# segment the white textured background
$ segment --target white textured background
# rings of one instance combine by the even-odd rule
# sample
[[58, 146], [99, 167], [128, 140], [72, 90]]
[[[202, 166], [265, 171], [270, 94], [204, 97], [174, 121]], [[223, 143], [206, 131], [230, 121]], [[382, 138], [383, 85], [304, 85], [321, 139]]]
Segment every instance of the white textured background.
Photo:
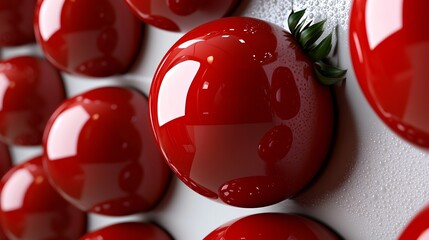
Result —
[[[416, 148], [396, 137], [379, 119], [368, 105], [360, 90], [352, 69], [348, 46], [348, 25], [351, 0], [297, 0], [293, 2], [289, 0], [243, 0], [235, 15], [243, 15], [264, 19], [284, 27], [286, 18], [292, 7], [296, 10], [307, 8], [308, 17], [317, 20], [328, 18], [328, 29], [333, 30], [337, 24], [339, 50], [338, 59], [341, 66], [349, 69], [347, 80], [340, 86], [335, 86], [339, 115], [335, 146], [329, 162], [315, 182], [303, 193], [294, 200], [288, 200], [273, 206], [257, 209], [238, 209], [214, 202], [195, 194], [174, 177], [166, 197], [157, 209], [146, 214], [117, 218], [108, 218], [94, 215], [90, 216], [90, 229], [96, 229], [114, 222], [139, 219], [156, 221], [165, 228], [178, 240], [196, 240], [201, 239], [220, 225], [232, 219], [258, 212], [296, 212], [311, 216], [333, 228], [345, 239], [395, 239], [412, 216], [429, 201], [429, 151]], [[142, 52], [132, 71], [126, 75], [98, 80], [88, 79], [64, 75], [69, 96], [100, 86], [109, 85], [133, 85], [147, 94], [153, 74], [161, 58], [168, 49], [181, 35], [147, 27]], [[40, 153], [42, 148], [13, 147], [12, 152], [16, 163], [24, 161]], [[22, 48], [6, 49], [2, 52], [4, 58], [25, 54], [40, 55], [37, 46], [27, 46]]]

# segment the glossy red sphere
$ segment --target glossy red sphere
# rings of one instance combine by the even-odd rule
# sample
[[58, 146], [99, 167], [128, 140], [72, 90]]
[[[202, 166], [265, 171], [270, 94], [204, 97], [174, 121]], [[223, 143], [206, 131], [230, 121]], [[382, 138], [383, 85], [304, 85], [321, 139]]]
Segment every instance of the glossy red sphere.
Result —
[[169, 50], [158, 69], [152, 84], [149, 101], [153, 130], [169, 165], [182, 181], [202, 195], [232, 205], [242, 207], [259, 207], [273, 204], [293, 196], [305, 186], [314, 176], [325, 159], [331, 140], [333, 128], [333, 105], [330, 90], [317, 82], [313, 73], [313, 64], [303, 53], [291, 35], [281, 28], [260, 20], [242, 17], [235, 17], [217, 20], [197, 28], [188, 33]]
[[48, 123], [44, 138], [45, 164], [51, 181], [58, 191], [67, 199], [79, 208], [83, 210], [106, 215], [126, 215], [152, 209], [160, 201], [169, 179], [169, 171], [158, 149], [150, 128], [147, 99], [140, 93], [131, 89], [116, 87], [106, 87], [89, 91], [65, 101], [57, 110]]
[[35, 20], [36, 37], [48, 59], [56, 66], [62, 70], [70, 73], [94, 77], [103, 77], [123, 73], [129, 69], [139, 51], [141, 35], [141, 23], [127, 7], [123, 0], [39, 0], [37, 6]]
[[125, 0], [136, 15], [146, 23], [165, 30], [174, 31], [188, 31], [193, 28], [202, 24], [222, 17], [230, 13], [234, 6], [237, 4], [238, 0]]
[[23, 240], [45, 240], [50, 239], [73, 240], [77, 239], [85, 233], [86, 229], [86, 214], [80, 211], [65, 201], [52, 187], [48, 181], [45, 170], [43, 169], [41, 157], [37, 157], [29, 161], [13, 168], [2, 178], [0, 185], [0, 204], [1, 208], [0, 215], [1, 224], [7, 236], [12, 240], [16, 239]]
[[80, 240], [114, 240], [123, 239], [126, 237], [127, 240], [172, 240], [173, 238], [161, 228], [153, 224], [132, 222], [125, 223], [121, 223], [109, 226], [95, 231], [87, 234], [80, 238]]
[[429, 110], [428, 106], [429, 100], [429, 82], [427, 78], [427, 67], [429, 60], [429, 32], [427, 14], [429, 7], [429, 1], [425, 0], [408, 1], [400, 0], [356, 0], [353, 5], [350, 26], [350, 48], [353, 64], [357, 78], [364, 93], [371, 106], [384, 122], [400, 136], [417, 145], [429, 149]]
[[0, 3], [0, 47], [13, 46], [21, 45], [34, 42], [35, 40], [33, 25], [34, 11], [37, 0], [2, 0]]
[[1, 140], [9, 144], [22, 145], [37, 145], [41, 144], [44, 129], [49, 118], [54, 111], [66, 97], [62, 79], [58, 71], [46, 60], [34, 57], [17, 57], [0, 62], [0, 136]]
[[409, 223], [405, 229], [403, 231], [398, 240], [422, 240], [429, 239], [429, 206], [427, 206], [419, 212]]
[[267, 240], [282, 239], [311, 240], [337, 240], [341, 239], [328, 229], [319, 223], [303, 216], [277, 213], [263, 213], [249, 216], [236, 220], [234, 220], [218, 228], [205, 237], [204, 240], [235, 240], [248, 239]]

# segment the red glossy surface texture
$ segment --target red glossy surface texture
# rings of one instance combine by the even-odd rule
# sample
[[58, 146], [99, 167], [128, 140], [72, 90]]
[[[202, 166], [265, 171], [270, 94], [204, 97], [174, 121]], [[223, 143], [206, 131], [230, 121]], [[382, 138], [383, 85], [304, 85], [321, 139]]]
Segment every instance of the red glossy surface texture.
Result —
[[[0, 177], [4, 177], [3, 176], [12, 166], [12, 162], [9, 150], [7, 145], [5, 144], [0, 142]], [[0, 227], [0, 240], [7, 240], [7, 238], [2, 229]], [[1, 202], [0, 205], [1, 207]]]
[[42, 0], [38, 2], [35, 18], [36, 37], [48, 59], [55, 65], [62, 70], [70, 73], [95, 77], [103, 77], [125, 72], [133, 62], [139, 50], [141, 35], [141, 23], [132, 13], [122, 0]]
[[168, 235], [164, 230], [153, 224], [145, 223], [135, 223], [129, 222], [127, 223], [121, 223], [109, 226], [95, 231], [87, 234], [80, 238], [80, 240], [101, 240], [99, 239], [108, 240], [113, 240], [124, 239], [125, 236], [127, 240], [170, 240], [174, 239]]
[[205, 237], [204, 240], [230, 240], [253, 239], [262, 240], [285, 239], [310, 240], [337, 240], [341, 239], [324, 226], [308, 218], [302, 216], [276, 213], [263, 213], [249, 216], [236, 220], [234, 220], [218, 228]]
[[37, 0], [2, 0], [0, 3], [0, 47], [11, 46], [15, 46], [34, 42], [35, 40], [33, 25], [34, 10]]
[[147, 99], [140, 93], [131, 89], [115, 87], [106, 87], [89, 91], [64, 102], [53, 115], [48, 124], [44, 138], [45, 162], [49, 176], [57, 190], [67, 199], [82, 210], [108, 215], [125, 215], [148, 210], [155, 206], [163, 194], [169, 179], [169, 171], [157, 147], [150, 128]]
[[414, 217], [402, 233], [399, 238], [399, 240], [422, 240], [429, 239], [429, 206], [426, 206], [425, 208]]
[[65, 98], [65, 92], [63, 83], [59, 72], [46, 60], [34, 57], [17, 57], [0, 62], [0, 136], [1, 140], [9, 144], [22, 145], [37, 145], [41, 144], [43, 132], [49, 117]]
[[2, 178], [0, 186], [1, 188], [0, 196], [1, 204], [0, 219], [3, 228], [8, 237], [12, 240], [16, 239], [25, 240], [42, 240], [51, 239], [74, 240], [78, 238], [84, 234], [86, 230], [86, 214], [80, 211], [65, 201], [52, 187], [49, 183], [42, 165], [42, 157], [37, 157], [13, 168]]
[[0, 240], [9, 240], [5, 234], [5, 233], [2, 232], [4, 231], [0, 231]]
[[350, 27], [350, 50], [356, 75], [364, 94], [375, 111], [387, 125], [402, 137], [413, 143], [425, 148], [429, 148], [429, 112], [428, 108], [429, 98], [429, 82], [427, 78], [429, 57], [429, 32], [427, 14], [429, 7], [429, 1], [423, 0], [410, 1], [400, 0], [355, 0], [352, 9]]
[[237, 4], [238, 0], [125, 0], [134, 13], [144, 22], [162, 29], [172, 31], [188, 31], [193, 28], [202, 24], [222, 17], [228, 14], [233, 8]]
[[320, 85], [314, 78], [312, 64], [299, 48], [289, 33], [277, 26], [255, 19], [240, 17], [222, 19], [206, 24], [191, 31], [178, 41], [168, 52], [158, 69], [152, 85], [149, 102], [153, 128], [160, 146], [170, 166], [183, 182], [202, 195], [232, 205], [242, 207], [259, 207], [276, 203], [292, 196], [302, 189], [314, 176], [325, 159], [331, 140], [333, 125], [333, 105], [329, 88]]
[[2, 177], [12, 166], [12, 160], [10, 154], [9, 149], [7, 145], [1, 142], [0, 143], [0, 177]]

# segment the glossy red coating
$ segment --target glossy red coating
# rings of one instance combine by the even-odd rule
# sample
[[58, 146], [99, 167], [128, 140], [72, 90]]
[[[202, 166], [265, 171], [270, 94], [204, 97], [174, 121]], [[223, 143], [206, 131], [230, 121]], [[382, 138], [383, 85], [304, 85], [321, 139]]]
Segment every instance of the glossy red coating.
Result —
[[[9, 149], [7, 145], [1, 142], [0, 143], [0, 177], [2, 177], [12, 166], [12, 160], [10, 154]], [[0, 240], [7, 240], [7, 238], [2, 229], [0, 227]], [[1, 207], [1, 202], [0, 205]]]
[[125, 0], [134, 13], [143, 21], [146, 23], [165, 30], [172, 31], [180, 31], [185, 32], [204, 23], [226, 16], [234, 7], [237, 4], [238, 0]]
[[422, 240], [429, 239], [429, 206], [427, 206], [419, 212], [408, 224], [401, 234], [398, 240]]
[[66, 97], [63, 81], [58, 71], [47, 61], [38, 57], [23, 56], [0, 61], [0, 139], [8, 144], [21, 145], [37, 145], [41, 144], [44, 129], [49, 118], [54, 111]]
[[331, 142], [333, 126], [333, 105], [330, 89], [319, 84], [315, 79], [312, 62], [305, 56], [289, 33], [279, 27], [260, 20], [242, 17], [234, 17], [217, 20], [197, 28], [188, 33], [170, 49], [157, 70], [151, 89], [149, 103], [153, 129], [167, 162], [180, 179], [197, 192], [207, 197], [232, 205], [242, 207], [259, 207], [273, 204], [293, 196], [305, 186], [314, 176], [325, 159]]
[[37, 157], [11, 169], [2, 179], [0, 183], [0, 197], [1, 205], [0, 218], [3, 229], [8, 237], [12, 240], [16, 239], [23, 240], [42, 240], [51, 239], [74, 240], [78, 238], [84, 234], [86, 230], [86, 214], [77, 209], [65, 201], [52, 187], [48, 181], [45, 170], [43, 169], [41, 157]]
[[429, 82], [427, 78], [429, 55], [429, 32], [427, 14], [429, 7], [429, 1], [425, 0], [408, 1], [402, 0], [356, 0], [353, 5], [350, 26], [350, 51], [356, 75], [362, 89], [367, 99], [374, 110], [387, 125], [400, 136], [421, 147], [429, 149], [429, 112], [428, 108], [429, 98]]
[[230, 240], [253, 239], [262, 240], [285, 239], [310, 240], [337, 240], [341, 239], [327, 228], [315, 221], [305, 217], [296, 215], [276, 213], [262, 213], [241, 218], [225, 224], [215, 230], [203, 239], [206, 240]]
[[166, 188], [169, 178], [169, 170], [158, 149], [150, 128], [147, 99], [140, 93], [132, 89], [117, 87], [105, 87], [83, 93], [64, 102], [53, 115], [48, 124], [44, 137], [45, 165], [51, 181], [58, 191], [67, 199], [80, 209], [104, 215], [126, 215], [152, 209], [159, 202]]
[[12, 161], [8, 146], [5, 144], [1, 142], [0, 143], [0, 177], [2, 177], [12, 166]]
[[101, 240], [99, 239], [108, 240], [113, 240], [124, 239], [125, 236], [127, 240], [173, 240], [173, 238], [161, 228], [153, 224], [145, 223], [129, 222], [112, 225], [87, 234], [80, 238], [80, 240]]
[[5, 47], [16, 46], [31, 43], [35, 41], [33, 25], [34, 11], [37, 0], [2, 0], [0, 3], [0, 47]]
[[140, 22], [127, 7], [123, 0], [39, 0], [35, 15], [35, 25], [36, 37], [46, 56], [52, 63], [60, 69], [70, 73], [94, 77], [103, 77], [123, 73], [129, 69], [139, 51], [142, 27]]

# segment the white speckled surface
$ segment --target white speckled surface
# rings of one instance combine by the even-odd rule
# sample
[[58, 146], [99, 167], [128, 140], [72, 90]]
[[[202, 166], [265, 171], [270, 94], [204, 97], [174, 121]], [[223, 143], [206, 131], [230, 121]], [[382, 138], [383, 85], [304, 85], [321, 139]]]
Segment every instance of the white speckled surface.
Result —
[[[288, 200], [273, 206], [259, 209], [239, 209], [213, 202], [198, 195], [190, 190], [179, 181], [174, 179], [166, 197], [157, 209], [147, 214], [118, 218], [109, 218], [91, 215], [91, 230], [113, 223], [133, 219], [146, 219], [155, 220], [164, 227], [178, 240], [188, 240], [201, 239], [218, 226], [234, 218], [257, 212], [275, 211], [280, 212], [298, 212], [314, 217], [334, 229], [345, 239], [395, 239], [412, 216], [429, 201], [429, 152], [410, 145], [397, 137], [383, 124], [368, 105], [361, 92], [353, 72], [348, 51], [348, 25], [351, 0], [295, 0], [294, 2], [286, 0], [243, 0], [236, 14], [261, 18], [285, 27], [285, 20], [292, 7], [296, 10], [307, 7], [309, 17], [318, 20], [328, 18], [328, 29], [332, 29], [338, 23], [339, 65], [349, 69], [347, 82], [335, 87], [338, 109], [338, 123], [335, 143], [331, 157], [320, 175], [307, 190], [293, 200]], [[101, 80], [91, 80], [65, 75], [66, 85], [70, 96], [98, 86], [123, 84], [135, 86], [147, 94], [150, 86], [150, 81], [159, 61], [167, 50], [181, 35], [147, 27], [145, 39], [143, 43], [145, 49], [131, 72], [125, 75]], [[41, 152], [40, 148], [13, 147], [12, 151], [16, 163], [24, 161]], [[3, 50], [3, 58], [26, 54], [41, 54], [35, 45], [20, 48]]]

